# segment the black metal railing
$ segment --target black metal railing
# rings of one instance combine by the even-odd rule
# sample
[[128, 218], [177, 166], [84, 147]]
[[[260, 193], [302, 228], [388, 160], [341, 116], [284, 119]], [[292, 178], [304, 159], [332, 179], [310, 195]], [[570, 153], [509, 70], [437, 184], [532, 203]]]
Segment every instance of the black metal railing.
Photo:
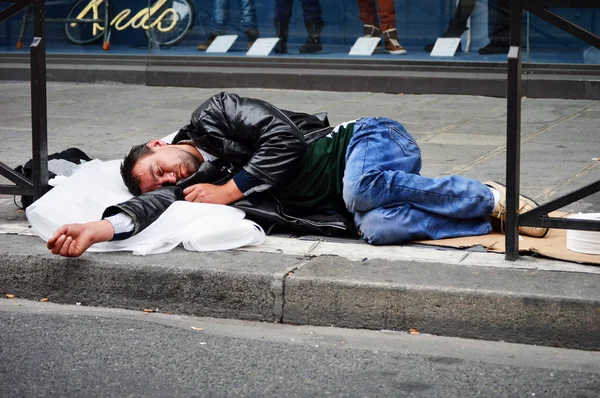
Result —
[[[97, 24], [105, 27], [100, 35], [94, 36], [88, 41], [72, 41], [76, 44], [86, 44], [102, 36], [103, 40], [102, 46], [103, 50], [110, 50], [110, 39], [112, 30], [110, 24], [109, 17], [112, 7], [111, 0], [102, 0], [103, 9], [98, 10], [99, 3], [94, 3], [92, 10], [95, 16], [96, 12], [104, 14], [94, 18], [45, 18], [45, 23], [58, 23], [65, 24], [65, 32], [67, 32], [69, 23], [80, 25], [94, 24], [93, 27]], [[26, 34], [28, 26], [31, 20], [32, 7], [25, 7], [25, 11], [23, 17], [16, 45], [17, 49], [24, 49], [24, 38]], [[65, 0], [55, 0], [51, 1], [43, 0], [46, 6], [61, 4]], [[71, 10], [78, 6], [76, 2]], [[68, 40], [72, 40], [70, 36], [67, 33]], [[80, 11], [79, 7], [77, 10]]]
[[43, 0], [14, 0], [10, 1], [0, 0], [0, 2], [13, 3], [0, 11], [0, 22], [4, 21], [27, 7], [32, 6], [34, 15], [34, 37], [30, 46], [31, 82], [32, 145], [32, 180], [16, 172], [0, 161], [0, 174], [16, 185], [0, 184], [0, 194], [25, 195], [32, 195], [35, 201], [47, 191], [48, 181], [47, 127], [46, 69], [45, 34], [45, 6]]
[[565, 219], [545, 216], [550, 212], [600, 191], [600, 180], [594, 183], [549, 202], [533, 210], [522, 214], [518, 214], [518, 208], [520, 189], [520, 157], [521, 115], [521, 99], [522, 15], [524, 10], [543, 19], [570, 34], [600, 49], [600, 37], [572, 23], [549, 10], [548, 7], [563, 8], [596, 8], [600, 7], [598, 0], [511, 0], [511, 21], [510, 48], [508, 56], [507, 124], [507, 151], [506, 174], [507, 199], [506, 236], [506, 260], [513, 261], [517, 259], [519, 251], [518, 238], [518, 225], [527, 226], [582, 230], [600, 231], [600, 221]]

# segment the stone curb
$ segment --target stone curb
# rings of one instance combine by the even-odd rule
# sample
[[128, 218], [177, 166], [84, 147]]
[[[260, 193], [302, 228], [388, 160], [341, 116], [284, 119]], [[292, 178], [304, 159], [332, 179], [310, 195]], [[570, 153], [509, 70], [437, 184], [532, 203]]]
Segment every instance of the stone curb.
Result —
[[80, 258], [70, 259], [57, 257], [50, 254], [38, 238], [9, 235], [0, 235], [2, 250], [0, 257], [0, 293], [10, 293], [22, 298], [37, 299], [48, 297], [51, 302], [122, 308], [136, 310], [153, 309], [162, 312], [273, 322], [281, 320], [283, 283], [288, 270], [292, 270], [304, 260], [292, 256], [279, 256], [270, 254], [230, 252], [193, 253], [177, 249], [167, 254], [146, 256], [134, 256], [128, 253], [87, 253]]
[[600, 275], [518, 269], [501, 269], [482, 266], [375, 260], [352, 262], [332, 256], [323, 256], [314, 259], [288, 278], [285, 285], [284, 323], [360, 328], [401, 330], [438, 335], [594, 350], [600, 349]]
[[325, 254], [317, 256], [236, 251], [196, 253], [178, 249], [166, 254], [141, 257], [125, 253], [89, 253], [78, 259], [57, 258], [48, 253], [38, 238], [0, 234], [0, 293], [37, 300], [48, 296], [50, 302], [122, 308], [136, 310], [152, 309], [161, 312], [261, 321], [376, 329], [388, 329], [451, 336], [593, 350], [600, 350], [600, 274], [590, 273], [490, 267], [485, 265], [397, 260], [367, 259], [356, 261]]

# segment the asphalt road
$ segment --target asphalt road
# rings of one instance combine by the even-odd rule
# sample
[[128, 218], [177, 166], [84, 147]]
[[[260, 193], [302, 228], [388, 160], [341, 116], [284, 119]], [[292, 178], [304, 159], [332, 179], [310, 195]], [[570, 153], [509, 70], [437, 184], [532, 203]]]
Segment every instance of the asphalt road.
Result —
[[593, 352], [390, 332], [270, 324], [76, 306], [70, 306], [11, 299], [0, 299], [0, 390], [5, 397], [95, 397], [264, 396], [268, 397], [297, 396], [403, 396], [564, 397], [600, 397], [600, 352]]

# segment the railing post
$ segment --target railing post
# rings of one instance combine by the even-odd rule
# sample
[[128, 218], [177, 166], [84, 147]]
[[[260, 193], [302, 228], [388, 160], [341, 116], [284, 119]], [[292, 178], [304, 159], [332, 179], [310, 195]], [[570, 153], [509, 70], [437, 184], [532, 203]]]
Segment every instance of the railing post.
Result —
[[33, 0], [32, 4], [34, 12], [34, 38], [30, 48], [31, 78], [31, 101], [32, 123], [32, 138], [33, 166], [32, 164], [33, 198], [34, 201], [41, 197], [47, 190], [48, 182], [47, 125], [46, 70], [45, 37], [45, 13], [43, 0]]
[[522, 5], [520, 0], [511, 0], [510, 33], [510, 48], [508, 56], [507, 103], [507, 146], [506, 183], [507, 191], [505, 237], [506, 252], [505, 259], [509, 261], [515, 261], [518, 257], [519, 250], [518, 231], [518, 218], [520, 186], [520, 168], [521, 104], [521, 59], [522, 21]]

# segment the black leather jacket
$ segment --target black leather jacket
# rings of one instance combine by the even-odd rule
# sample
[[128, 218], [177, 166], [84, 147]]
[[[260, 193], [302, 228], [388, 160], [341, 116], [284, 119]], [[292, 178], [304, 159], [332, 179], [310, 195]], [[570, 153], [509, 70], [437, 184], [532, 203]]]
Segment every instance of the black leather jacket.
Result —
[[[279, 189], [293, 179], [293, 168], [304, 154], [308, 144], [330, 133], [331, 129], [326, 113], [312, 115], [282, 110], [264, 101], [222, 92], [209, 99], [192, 113], [191, 123], [180, 130], [172, 142], [193, 141], [196, 146], [217, 157], [217, 161], [202, 163], [197, 172], [173, 186], [162, 187], [106, 209], [103, 218], [124, 211], [133, 218], [135, 235], [152, 223], [176, 200], [183, 200], [183, 188], [198, 183], [222, 184], [230, 179], [242, 168], [255, 177]], [[298, 217], [288, 214], [270, 190], [250, 195], [231, 205], [245, 211], [248, 218], [258, 222], [270, 234], [279, 225], [286, 231], [312, 234], [357, 236], [353, 222], [344, 214], [320, 214]]]

